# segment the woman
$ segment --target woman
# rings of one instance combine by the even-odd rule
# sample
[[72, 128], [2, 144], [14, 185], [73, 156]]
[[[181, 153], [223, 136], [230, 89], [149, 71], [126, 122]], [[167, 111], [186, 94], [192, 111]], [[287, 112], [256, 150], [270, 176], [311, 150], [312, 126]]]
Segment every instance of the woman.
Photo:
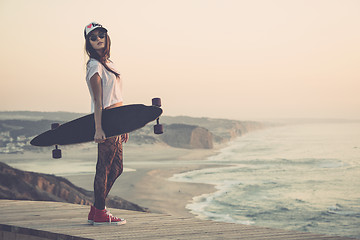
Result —
[[128, 138], [128, 133], [118, 137], [106, 138], [105, 134], [102, 128], [102, 110], [122, 106], [123, 102], [122, 91], [122, 84], [119, 72], [116, 71], [110, 58], [110, 47], [111, 43], [106, 29], [97, 23], [93, 22], [85, 27], [84, 33], [86, 41], [85, 47], [89, 58], [87, 64], [86, 79], [92, 100], [92, 111], [94, 112], [95, 124], [95, 131], [94, 140], [98, 145], [98, 158], [96, 168], [96, 173], [94, 181], [94, 204], [91, 208], [88, 218], [89, 223], [96, 225], [105, 224], [125, 224], [126, 220], [112, 216], [109, 211], [105, 209], [105, 200], [115, 181], [121, 174], [123, 170], [123, 165], [122, 142], [127, 142]]

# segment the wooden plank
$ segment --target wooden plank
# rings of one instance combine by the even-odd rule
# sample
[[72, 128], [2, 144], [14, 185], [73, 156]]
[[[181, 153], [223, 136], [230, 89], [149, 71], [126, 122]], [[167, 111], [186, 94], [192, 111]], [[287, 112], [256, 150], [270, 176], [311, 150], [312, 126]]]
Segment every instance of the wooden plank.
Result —
[[176, 217], [166, 214], [156, 214], [114, 209], [110, 211], [116, 216], [120, 216], [127, 219], [128, 224], [120, 226], [92, 226], [87, 223], [87, 215], [89, 211], [89, 206], [77, 205], [65, 203], [0, 200], [0, 230], [5, 230], [22, 234], [36, 235], [42, 237], [53, 237], [58, 236], [65, 240], [70, 239], [97, 239], [101, 240], [112, 239], [145, 239], [149, 240], [154, 239], [223, 239], [280, 240], [284, 239], [288, 240], [313, 239], [319, 240], [332, 239], [344, 240], [350, 238], [327, 236], [325, 235], [266, 228], [239, 224], [206, 221], [194, 218]]

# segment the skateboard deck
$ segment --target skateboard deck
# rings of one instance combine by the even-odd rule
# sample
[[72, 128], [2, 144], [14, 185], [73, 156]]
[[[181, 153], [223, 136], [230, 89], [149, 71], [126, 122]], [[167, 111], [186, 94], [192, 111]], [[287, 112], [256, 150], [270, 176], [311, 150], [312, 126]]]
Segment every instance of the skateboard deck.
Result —
[[[162, 113], [162, 109], [158, 106], [146, 106], [142, 104], [135, 104], [131, 105], [127, 105], [102, 111], [102, 126], [107, 138], [120, 135], [126, 133], [128, 133], [141, 128], [150, 122], [160, 118], [159, 117]], [[90, 114], [85, 116], [63, 124], [52, 130], [49, 130], [37, 136], [31, 140], [30, 144], [36, 146], [68, 145], [94, 141], [95, 127], [94, 118], [94, 114]], [[156, 134], [163, 133], [161, 132]]]

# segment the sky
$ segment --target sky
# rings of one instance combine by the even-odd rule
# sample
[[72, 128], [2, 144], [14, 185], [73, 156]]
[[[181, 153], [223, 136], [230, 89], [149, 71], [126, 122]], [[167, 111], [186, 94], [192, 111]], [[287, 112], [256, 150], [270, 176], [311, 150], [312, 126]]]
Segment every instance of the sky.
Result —
[[111, 41], [111, 58], [118, 68], [123, 79], [125, 104], [142, 103], [150, 106], [152, 97], [162, 97], [164, 115], [173, 116], [185, 115], [196, 117], [207, 117], [249, 120], [287, 118], [335, 118], [360, 119], [360, 0], [125, 0], [102, 1], [82, 0], [64, 0], [60, 1], [44, 0], [0, 0], [0, 20], [3, 32], [0, 39], [1, 63], [0, 111], [60, 111], [90, 113], [90, 97], [85, 79], [85, 66], [87, 59], [84, 49], [83, 27], [94, 20], [107, 28]]

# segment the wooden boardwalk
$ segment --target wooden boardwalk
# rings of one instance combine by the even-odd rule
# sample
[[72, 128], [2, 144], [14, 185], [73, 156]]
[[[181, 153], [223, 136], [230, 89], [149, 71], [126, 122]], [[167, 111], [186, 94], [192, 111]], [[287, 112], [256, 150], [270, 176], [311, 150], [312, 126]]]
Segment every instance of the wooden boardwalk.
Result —
[[65, 203], [0, 200], [0, 240], [21, 240], [25, 239], [34, 240], [56, 239], [67, 240], [100, 239], [98, 240], [115, 239], [224, 239], [274, 240], [281, 240], [286, 239], [290, 240], [311, 239], [315, 240], [332, 239], [344, 240], [348, 238], [273, 229], [237, 224], [213, 222], [201, 220], [194, 218], [179, 218], [164, 214], [145, 213], [125, 210], [111, 209], [113, 214], [127, 219], [127, 224], [119, 226], [92, 226], [87, 224], [87, 215], [89, 210], [88, 206], [77, 205]]

